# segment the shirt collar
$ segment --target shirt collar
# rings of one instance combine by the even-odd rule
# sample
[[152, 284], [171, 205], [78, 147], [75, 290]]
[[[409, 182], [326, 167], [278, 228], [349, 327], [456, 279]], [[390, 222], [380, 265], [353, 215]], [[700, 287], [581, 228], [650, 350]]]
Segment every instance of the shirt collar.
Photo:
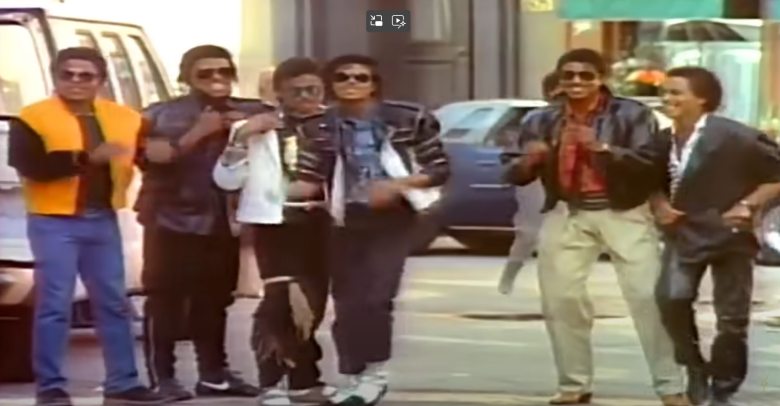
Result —
[[[699, 119], [694, 126], [692, 137], [698, 133], [702, 132], [703, 128], [706, 126], [709, 115], [709, 114], [704, 113]], [[672, 123], [672, 129], [675, 134], [677, 131], [677, 127], [676, 129], [675, 123]]]

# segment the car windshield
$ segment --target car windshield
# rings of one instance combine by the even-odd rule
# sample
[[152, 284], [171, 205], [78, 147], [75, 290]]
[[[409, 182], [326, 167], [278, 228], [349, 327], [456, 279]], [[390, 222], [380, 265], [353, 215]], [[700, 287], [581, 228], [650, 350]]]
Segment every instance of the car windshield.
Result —
[[481, 142], [489, 130], [506, 111], [508, 107], [496, 106], [453, 105], [449, 107], [444, 107], [437, 112], [437, 118], [440, 120], [442, 128], [442, 139], [446, 142], [471, 143], [477, 143]]
[[24, 26], [17, 24], [0, 22], [0, 115], [17, 115], [21, 109], [25, 105], [44, 98], [47, 93], [44, 74], [31, 32]]

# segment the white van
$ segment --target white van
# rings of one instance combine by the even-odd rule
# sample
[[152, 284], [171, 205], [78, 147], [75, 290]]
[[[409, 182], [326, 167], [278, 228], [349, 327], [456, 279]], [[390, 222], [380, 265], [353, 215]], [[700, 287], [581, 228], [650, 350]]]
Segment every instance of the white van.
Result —
[[[32, 305], [33, 301], [33, 260], [26, 234], [26, 221], [19, 180], [14, 169], [7, 165], [7, 143], [9, 123], [23, 106], [47, 97], [52, 92], [52, 82], [49, 73], [50, 62], [57, 50], [74, 46], [86, 46], [99, 49], [109, 63], [109, 77], [102, 96], [139, 109], [151, 103], [170, 99], [173, 87], [142, 28], [135, 25], [83, 19], [69, 16], [65, 12], [67, 7], [26, 8], [23, 1], [11, 2], [0, 0], [0, 355], [0, 381], [28, 381], [32, 379], [30, 363]], [[132, 293], [140, 292], [140, 274], [142, 262], [142, 228], [137, 224], [135, 214], [128, 208], [119, 213], [124, 242], [128, 289]], [[75, 325], [86, 325], [91, 319], [85, 289], [79, 281], [76, 291], [73, 320]], [[140, 177], [136, 177], [131, 193], [137, 193]]]

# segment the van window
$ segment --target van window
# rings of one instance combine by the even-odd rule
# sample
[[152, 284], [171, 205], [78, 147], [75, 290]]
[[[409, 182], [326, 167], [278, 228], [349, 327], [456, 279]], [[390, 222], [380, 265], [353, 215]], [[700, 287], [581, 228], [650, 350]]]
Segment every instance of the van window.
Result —
[[2, 23], [0, 27], [0, 114], [17, 115], [22, 107], [45, 98], [47, 95], [44, 66], [37, 53], [36, 46], [32, 34], [27, 27], [17, 24], [10, 24]]
[[139, 78], [141, 92], [143, 93], [145, 102], [149, 104], [165, 100], [169, 97], [166, 86], [150, 52], [141, 38], [137, 36], [129, 36], [130, 40], [128, 43], [128, 49], [133, 60], [138, 61], [136, 66], [140, 74]]
[[102, 35], [106, 42], [109, 62], [112, 66], [119, 82], [119, 89], [122, 93], [124, 104], [140, 110], [143, 107], [138, 87], [128, 53], [117, 34], [106, 33]]
[[[76, 35], [78, 39], [79, 46], [100, 50], [97, 43], [96, 39], [92, 33], [88, 31], [81, 30], [76, 32]], [[109, 80], [107, 80], [104, 84], [99, 93], [101, 97], [111, 100], [116, 100], [115, 96]]]

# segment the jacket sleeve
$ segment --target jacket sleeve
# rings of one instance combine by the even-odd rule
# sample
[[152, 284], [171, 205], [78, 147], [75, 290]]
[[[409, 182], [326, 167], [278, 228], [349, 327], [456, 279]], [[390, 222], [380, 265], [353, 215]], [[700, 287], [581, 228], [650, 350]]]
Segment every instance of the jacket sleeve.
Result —
[[[544, 164], [540, 164], [530, 168], [525, 168], [523, 162], [524, 158], [521, 152], [519, 152], [519, 157], [512, 159], [508, 165], [504, 173], [504, 180], [509, 183], [520, 186], [524, 186], [529, 184], [536, 180], [541, 174]], [[533, 112], [521, 121], [519, 135], [517, 139], [517, 151], [522, 151], [523, 151], [525, 144], [531, 141], [542, 141], [543, 137], [541, 133], [539, 117], [533, 117], [537, 114]]]
[[243, 188], [249, 174], [249, 146], [241, 145], [236, 145], [234, 140], [240, 127], [246, 124], [245, 119], [244, 121], [233, 125], [228, 142], [223, 152], [215, 164], [212, 175], [213, 179], [217, 186], [226, 191], [237, 191]]
[[450, 175], [450, 169], [449, 160], [444, 149], [440, 136], [440, 123], [433, 115], [428, 112], [422, 112], [417, 122], [417, 127], [415, 133], [414, 142], [412, 147], [416, 161], [422, 168], [421, 173], [427, 175], [431, 178], [431, 182], [430, 186], [440, 186], [447, 182]]
[[777, 144], [773, 141], [764, 133], [758, 133], [752, 140], [749, 153], [750, 170], [753, 177], [759, 184], [774, 183], [780, 182], [780, 151]]
[[657, 146], [659, 131], [658, 124], [650, 108], [642, 107], [632, 116], [628, 125], [629, 131], [631, 132], [628, 136], [628, 147], [611, 145], [609, 151], [603, 152], [608, 161], [608, 165], [618, 171], [627, 171], [635, 174], [640, 173], [644, 174], [653, 171], [657, 150]]
[[165, 104], [159, 103], [147, 107], [143, 112], [141, 129], [137, 138], [138, 140], [135, 157], [135, 164], [144, 172], [151, 171], [170, 170], [172, 166], [176, 164], [176, 156], [172, 162], [164, 163], [158, 163], [149, 161], [146, 156], [146, 143], [150, 140], [163, 137], [156, 133], [158, 122], [158, 116]]
[[16, 169], [21, 177], [40, 182], [52, 181], [75, 176], [81, 172], [81, 167], [87, 162], [87, 155], [82, 151], [54, 151], [48, 152], [42, 139], [30, 126], [20, 119], [11, 120], [9, 132], [9, 147], [8, 164]]

